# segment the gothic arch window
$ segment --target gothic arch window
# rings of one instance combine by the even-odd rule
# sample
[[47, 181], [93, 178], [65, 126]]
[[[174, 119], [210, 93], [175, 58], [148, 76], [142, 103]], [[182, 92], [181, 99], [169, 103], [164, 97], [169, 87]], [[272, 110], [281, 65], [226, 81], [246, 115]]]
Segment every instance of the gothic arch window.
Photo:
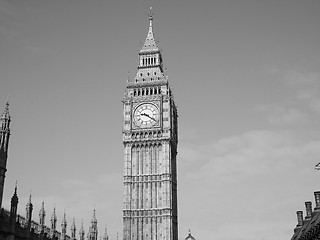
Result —
[[151, 88], [150, 91], [150, 95], [153, 95], [153, 88]]
[[146, 95], [149, 95], [149, 91], [150, 90], [146, 89]]
[[134, 96], [136, 96], [136, 90], [134, 90]]
[[138, 96], [140, 96], [140, 90], [138, 90]]
[[154, 89], [154, 94], [157, 94], [157, 88]]
[[145, 90], [143, 88], [142, 91], [142, 97], [145, 93]]

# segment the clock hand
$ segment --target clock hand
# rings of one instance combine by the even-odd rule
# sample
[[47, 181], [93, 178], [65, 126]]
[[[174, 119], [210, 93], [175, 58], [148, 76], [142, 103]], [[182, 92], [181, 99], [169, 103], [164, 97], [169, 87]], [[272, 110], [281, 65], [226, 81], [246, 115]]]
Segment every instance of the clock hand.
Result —
[[149, 118], [153, 120], [154, 121], [156, 121], [155, 118], [149, 116]]
[[155, 121], [156, 121], [155, 118], [152, 117], [145, 113], [141, 113], [142, 116], [146, 116]]

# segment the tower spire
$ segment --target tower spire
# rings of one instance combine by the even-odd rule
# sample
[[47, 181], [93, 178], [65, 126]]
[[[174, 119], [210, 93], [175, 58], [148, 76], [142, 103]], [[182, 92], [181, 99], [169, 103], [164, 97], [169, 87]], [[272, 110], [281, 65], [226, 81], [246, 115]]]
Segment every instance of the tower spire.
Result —
[[75, 220], [73, 217], [73, 222], [71, 226], [71, 238], [72, 240], [76, 240], [76, 227]]
[[66, 218], [66, 214], [64, 211], [63, 221], [62, 219], [61, 228], [61, 240], [65, 240], [66, 238], [67, 223]]
[[14, 229], [14, 226], [17, 213], [18, 200], [17, 191], [17, 183], [16, 181], [15, 190], [14, 188], [14, 193], [11, 199], [11, 203], [10, 218], [11, 227]]
[[8, 155], [8, 150], [10, 134], [10, 125], [11, 119], [9, 111], [9, 102], [7, 102], [6, 105], [5, 109], [3, 113], [0, 118], [0, 210], [2, 206], [3, 191], [4, 189], [5, 174], [7, 170], [6, 167]]
[[80, 240], [85, 240], [85, 234], [83, 225], [83, 221], [82, 220], [80, 231], [79, 229]]
[[149, 28], [148, 32], [147, 37], [143, 46], [140, 52], [153, 51], [159, 51], [159, 49], [156, 43], [153, 32], [153, 26], [154, 14], [152, 10], [152, 7], [150, 7], [149, 18]]
[[31, 196], [31, 192], [30, 190], [29, 200], [26, 206], [26, 219], [27, 221], [25, 226], [27, 229], [27, 237], [31, 236], [30, 235], [31, 226], [32, 218], [33, 205], [31, 200], [32, 194]]
[[56, 228], [57, 224], [56, 226], [57, 221], [56, 210], [55, 205], [53, 211], [51, 218], [51, 237], [54, 237], [56, 229]]

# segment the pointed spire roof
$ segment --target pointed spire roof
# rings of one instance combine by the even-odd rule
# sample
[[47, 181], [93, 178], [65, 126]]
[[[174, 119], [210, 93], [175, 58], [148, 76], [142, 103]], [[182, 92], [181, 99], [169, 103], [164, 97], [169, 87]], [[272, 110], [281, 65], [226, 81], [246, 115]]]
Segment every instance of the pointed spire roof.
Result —
[[97, 223], [96, 214], [95, 215], [96, 211], [94, 208], [93, 216], [91, 222], [92, 223]]
[[156, 43], [153, 32], [153, 19], [154, 13], [152, 11], [152, 7], [150, 7], [149, 18], [149, 28], [148, 32], [147, 37], [144, 44], [141, 49], [140, 52], [146, 52], [155, 51], [159, 51], [159, 49]]
[[28, 203], [26, 205], [26, 217], [27, 221], [31, 220], [31, 216], [33, 208], [32, 200], [32, 196], [30, 191], [29, 199]]
[[18, 203], [17, 188], [17, 180], [16, 182], [14, 192], [14, 193], [11, 199], [11, 203], [13, 204], [17, 204]]
[[105, 228], [105, 232], [103, 238], [103, 240], [109, 240], [109, 239], [107, 231], [107, 225]]
[[82, 219], [81, 227], [79, 231], [80, 237], [83, 236], [84, 236], [85, 232], [84, 231], [83, 221]]
[[74, 231], [75, 233], [76, 229], [75, 218], [73, 218], [73, 222], [71, 226], [71, 231]]
[[66, 228], [67, 225], [66, 214], [64, 211], [64, 215], [61, 226], [65, 226]]
[[51, 218], [51, 221], [57, 221], [56, 210], [55, 205], [53, 211]]
[[184, 239], [186, 240], [195, 240], [195, 238], [191, 235], [191, 231], [189, 228], [189, 232], [187, 238]]
[[32, 205], [32, 195], [30, 191], [29, 199], [27, 205], [28, 206]]
[[44, 205], [44, 200], [42, 203], [42, 206], [39, 212], [39, 220], [40, 220], [39, 222], [42, 227], [44, 226], [45, 222], [45, 214], [46, 216]]
[[42, 206], [39, 212], [40, 218], [43, 216], [45, 216], [45, 210], [44, 205], [44, 201], [42, 201]]

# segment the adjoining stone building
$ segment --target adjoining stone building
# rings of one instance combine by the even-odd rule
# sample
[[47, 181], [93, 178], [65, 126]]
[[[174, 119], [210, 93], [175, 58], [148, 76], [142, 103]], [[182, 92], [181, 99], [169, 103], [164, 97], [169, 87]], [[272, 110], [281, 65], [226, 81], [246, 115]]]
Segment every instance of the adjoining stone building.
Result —
[[[82, 240], [88, 239], [89, 240], [98, 240], [98, 224], [94, 210], [93, 216], [91, 222], [88, 232], [86, 237], [83, 225], [83, 223], [78, 233], [74, 219], [69, 231], [65, 213], [61, 222], [61, 232], [57, 231], [57, 219], [55, 207], [50, 220], [51, 226], [49, 227], [45, 225], [46, 213], [44, 203], [43, 201], [39, 213], [39, 222], [32, 219], [33, 210], [33, 206], [30, 195], [28, 203], [26, 205], [26, 211], [25, 216], [18, 215], [17, 211], [19, 202], [18, 193], [18, 188], [16, 183], [13, 195], [11, 199], [11, 205], [10, 210], [2, 209], [2, 204], [5, 175], [7, 171], [6, 165], [7, 166], [9, 143], [11, 117], [9, 111], [9, 103], [7, 103], [4, 111], [0, 119], [0, 240], [73, 240], [77, 239]], [[109, 237], [105, 228], [105, 233], [101, 234], [103, 240], [109, 240]], [[77, 237], [79, 233], [79, 239]]]
[[320, 191], [316, 191], [318, 192], [314, 192], [315, 200], [315, 207], [313, 211], [312, 207], [312, 203], [311, 201], [305, 202], [306, 214], [305, 219], [303, 216], [303, 211], [297, 211], [297, 224], [295, 228], [294, 229], [294, 233], [291, 239], [292, 240], [316, 240], [320, 239]]

